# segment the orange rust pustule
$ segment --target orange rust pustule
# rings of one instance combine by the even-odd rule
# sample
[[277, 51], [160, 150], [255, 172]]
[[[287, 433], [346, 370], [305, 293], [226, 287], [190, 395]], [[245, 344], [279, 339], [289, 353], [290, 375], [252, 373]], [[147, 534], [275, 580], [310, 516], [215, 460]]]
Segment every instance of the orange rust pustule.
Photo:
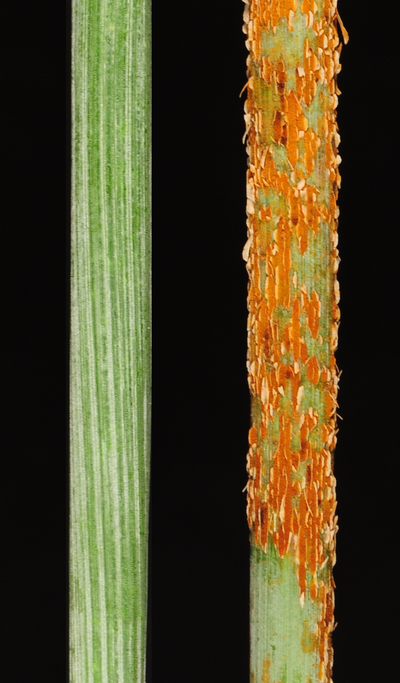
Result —
[[[266, 550], [268, 543], [273, 543], [282, 558], [291, 549], [296, 557], [300, 600], [307, 596], [322, 606], [317, 638], [320, 661], [319, 679], [330, 682], [332, 662], [330, 635], [333, 628], [333, 582], [331, 570], [335, 562], [336, 503], [332, 456], [336, 441], [336, 420], [338, 373], [335, 358], [339, 317], [339, 290], [336, 277], [339, 262], [337, 246], [337, 199], [340, 182], [336, 109], [338, 101], [337, 77], [341, 47], [337, 29], [338, 14], [335, 0], [250, 0], [245, 11], [246, 44], [249, 50], [247, 96], [245, 112], [248, 157], [247, 188], [247, 215], [248, 241], [244, 251], [249, 277], [248, 300], [248, 378], [251, 394], [257, 407], [249, 435], [247, 502], [247, 516], [256, 543]], [[305, 29], [297, 63], [285, 63], [284, 45], [271, 54], [263, 53], [263, 37], [273, 34], [278, 38], [283, 21], [291, 32], [300, 11]], [[310, 111], [318, 96], [318, 117]], [[322, 233], [326, 242], [321, 245]]]

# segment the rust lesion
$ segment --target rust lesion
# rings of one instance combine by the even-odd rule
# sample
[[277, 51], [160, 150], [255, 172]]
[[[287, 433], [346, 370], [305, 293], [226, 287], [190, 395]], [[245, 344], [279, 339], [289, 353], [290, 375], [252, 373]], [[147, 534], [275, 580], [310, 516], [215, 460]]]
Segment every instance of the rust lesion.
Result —
[[307, 309], [307, 316], [308, 326], [312, 335], [315, 340], [318, 336], [319, 328], [319, 321], [321, 314], [321, 304], [318, 292], [314, 290], [311, 295], [311, 297], [308, 302]]

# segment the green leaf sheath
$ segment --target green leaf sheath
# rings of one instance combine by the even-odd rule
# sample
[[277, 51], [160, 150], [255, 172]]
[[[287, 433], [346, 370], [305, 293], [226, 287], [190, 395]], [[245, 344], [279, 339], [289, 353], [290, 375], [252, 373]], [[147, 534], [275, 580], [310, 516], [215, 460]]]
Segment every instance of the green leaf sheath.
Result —
[[145, 668], [150, 437], [151, 335], [151, 194], [150, 182], [151, 112], [150, 68], [151, 64], [150, 0], [74, 0], [72, 23], [72, 219], [71, 252], [70, 521], [70, 682], [75, 683], [140, 683], [145, 680]]

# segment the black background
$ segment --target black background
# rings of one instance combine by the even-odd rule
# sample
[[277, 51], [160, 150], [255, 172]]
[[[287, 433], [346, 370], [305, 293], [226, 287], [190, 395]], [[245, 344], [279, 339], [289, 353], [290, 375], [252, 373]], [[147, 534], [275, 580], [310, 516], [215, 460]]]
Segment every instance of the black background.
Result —
[[[241, 1], [218, 0], [210, 3], [153, 0], [153, 399], [150, 630], [148, 683], [222, 683], [245, 683], [248, 679], [248, 534], [245, 516], [245, 460], [249, 422], [249, 399], [246, 376], [246, 271], [240, 254], [246, 238], [243, 100], [238, 95], [246, 80]], [[2, 9], [2, 153], [2, 273], [5, 278], [2, 296], [4, 391], [2, 474], [4, 599], [8, 607], [5, 619], [8, 641], [2, 656], [8, 682], [67, 680], [67, 433], [69, 229], [69, 57], [70, 9], [65, 3], [24, 3]], [[398, 442], [398, 284], [399, 214], [396, 202], [398, 91], [395, 27], [391, 0], [382, 0], [372, 13], [362, 1], [338, 4], [351, 41], [342, 51], [339, 115], [342, 186], [339, 223], [341, 318], [338, 363], [342, 372], [339, 397], [341, 421], [335, 460], [339, 522], [336, 570], [335, 683], [393, 680], [397, 670], [399, 449]]]

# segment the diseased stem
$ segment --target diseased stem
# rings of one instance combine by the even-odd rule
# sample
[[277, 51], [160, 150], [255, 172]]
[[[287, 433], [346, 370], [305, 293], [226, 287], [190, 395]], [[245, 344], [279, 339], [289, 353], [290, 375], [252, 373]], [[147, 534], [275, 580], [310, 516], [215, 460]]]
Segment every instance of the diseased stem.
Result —
[[72, 125], [71, 352], [70, 533], [70, 683], [142, 683], [145, 679], [150, 430], [150, 326], [151, 322], [150, 157], [150, 0], [74, 0], [72, 27]]
[[252, 401], [252, 422], [249, 434], [247, 512], [251, 535], [251, 680], [255, 683], [330, 683], [333, 657], [330, 635], [333, 629], [335, 538], [337, 527], [335, 485], [332, 456], [336, 441], [336, 417], [338, 374], [335, 358], [339, 313], [337, 229], [337, 196], [340, 183], [336, 113], [338, 89], [336, 84], [341, 46], [338, 34], [336, 0], [245, 0], [244, 26], [249, 50], [247, 96], [245, 115], [249, 166], [247, 176], [247, 212], [248, 240], [243, 252], [249, 275], [248, 304], [248, 378]]

